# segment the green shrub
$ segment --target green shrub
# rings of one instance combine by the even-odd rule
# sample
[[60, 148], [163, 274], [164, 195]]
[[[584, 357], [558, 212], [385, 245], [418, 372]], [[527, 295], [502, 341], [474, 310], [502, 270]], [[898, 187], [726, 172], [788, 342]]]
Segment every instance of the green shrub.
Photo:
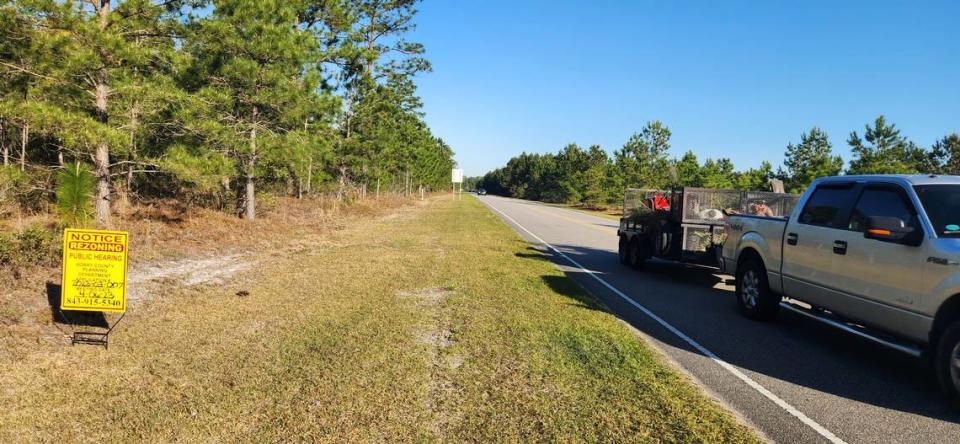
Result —
[[275, 211], [280, 206], [280, 201], [276, 195], [268, 192], [257, 192], [255, 200], [257, 215], [258, 217]]
[[17, 194], [16, 196], [16, 200], [21, 209], [29, 213], [36, 214], [43, 213], [48, 211], [48, 205], [50, 200], [49, 191], [38, 188], [31, 188]]
[[58, 258], [59, 243], [55, 242], [53, 233], [40, 227], [32, 226], [15, 235], [16, 247], [16, 254], [17, 262], [21, 265], [43, 265], [52, 264], [56, 262]]
[[56, 233], [39, 226], [32, 226], [17, 233], [11, 234], [0, 234], [0, 268], [6, 268], [12, 270], [16, 276], [23, 267], [55, 265], [59, 262], [62, 248], [56, 237]]
[[25, 178], [25, 175], [16, 168], [12, 166], [0, 166], [0, 203], [11, 204], [9, 205], [17, 204], [17, 198]]
[[30, 167], [26, 172], [21, 172], [17, 167], [11, 166], [0, 167], [0, 204], [16, 205], [24, 211], [32, 213], [41, 213], [46, 211], [50, 200], [49, 183], [51, 176], [47, 169]]
[[15, 239], [11, 235], [5, 234], [0, 234], [0, 266], [8, 266], [14, 264], [17, 259], [17, 244]]

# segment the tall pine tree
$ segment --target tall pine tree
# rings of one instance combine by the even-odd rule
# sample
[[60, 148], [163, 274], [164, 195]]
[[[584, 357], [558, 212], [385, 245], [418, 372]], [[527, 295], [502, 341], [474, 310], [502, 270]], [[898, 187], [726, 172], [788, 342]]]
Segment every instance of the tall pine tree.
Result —
[[288, 113], [300, 104], [302, 94], [312, 94], [316, 89], [314, 85], [304, 85], [303, 71], [309, 64], [311, 52], [318, 47], [313, 34], [302, 27], [300, 21], [304, 13], [301, 3], [281, 0], [214, 0], [212, 14], [196, 21], [188, 48], [196, 61], [196, 74], [206, 81], [197, 91], [203, 106], [197, 116], [210, 120], [198, 129], [205, 133], [207, 142], [235, 162], [235, 168], [243, 187], [242, 212], [249, 221], [256, 218], [256, 183], [260, 158], [279, 155], [282, 148], [280, 135], [303, 124], [293, 127]]
[[854, 130], [847, 141], [852, 150], [854, 157], [850, 162], [847, 174], [897, 174], [922, 172], [928, 168], [926, 162], [928, 158], [925, 152], [920, 148], [900, 134], [900, 130], [893, 124], [887, 122], [885, 117], [881, 115], [875, 119], [873, 126], [866, 125], [863, 139]]
[[652, 121], [647, 123], [640, 133], [632, 135], [623, 147], [614, 153], [615, 163], [626, 187], [651, 188], [662, 188], [669, 185], [669, 162], [668, 153], [670, 146], [671, 131], [659, 121]]
[[799, 144], [788, 144], [786, 148], [784, 164], [786, 168], [784, 172], [786, 189], [790, 192], [797, 193], [801, 192], [818, 177], [838, 175], [842, 169], [843, 161], [841, 157], [832, 154], [832, 146], [826, 133], [817, 127], [813, 127], [808, 132], [801, 135], [801, 140]]

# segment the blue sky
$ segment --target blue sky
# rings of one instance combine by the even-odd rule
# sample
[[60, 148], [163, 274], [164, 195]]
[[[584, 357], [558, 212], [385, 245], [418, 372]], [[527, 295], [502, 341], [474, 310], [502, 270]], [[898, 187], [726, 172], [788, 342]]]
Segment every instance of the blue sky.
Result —
[[786, 143], [798, 141], [800, 134], [815, 124], [829, 133], [835, 151], [849, 159], [846, 137], [882, 113], [914, 141], [926, 147], [947, 133], [960, 131], [960, 1], [927, 2], [779, 1], [575, 1], [427, 0], [420, 4], [416, 30], [410, 40], [423, 42], [435, 70], [418, 79], [427, 119], [434, 133], [449, 142], [467, 175], [480, 175], [522, 152], [555, 152], [568, 143], [599, 144], [609, 151], [618, 148], [648, 120], [659, 119], [671, 128], [674, 157], [690, 149], [700, 157], [730, 157], [738, 169], [758, 166], [765, 159], [779, 165]]

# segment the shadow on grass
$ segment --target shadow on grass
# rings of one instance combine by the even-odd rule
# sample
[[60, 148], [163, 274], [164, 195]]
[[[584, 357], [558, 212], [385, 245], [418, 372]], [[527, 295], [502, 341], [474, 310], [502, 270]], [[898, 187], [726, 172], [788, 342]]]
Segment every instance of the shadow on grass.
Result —
[[70, 310], [61, 311], [59, 307], [61, 303], [61, 286], [53, 282], [46, 282], [46, 292], [53, 322], [61, 324], [70, 324], [76, 326], [84, 326], [102, 328], [109, 328], [109, 325], [104, 314], [100, 312], [74, 311]]
[[596, 300], [585, 292], [581, 286], [566, 276], [542, 275], [542, 280], [555, 292], [574, 300], [576, 302], [569, 304], [577, 307], [589, 310], [607, 312], [607, 310], [600, 306]]
[[[544, 275], [541, 278], [545, 284], [555, 292], [574, 300], [570, 305], [586, 309], [598, 311], [608, 311], [598, 304], [597, 300], [589, 295], [582, 286], [571, 279], [568, 276]], [[520, 258], [549, 262], [552, 263], [556, 262], [555, 254], [551, 252], [539, 249], [531, 246], [527, 246], [526, 251], [517, 252], [513, 255]]]
[[551, 261], [551, 259], [542, 253], [530, 253], [518, 252], [514, 254], [516, 257], [530, 259], [534, 259], [544, 261]]

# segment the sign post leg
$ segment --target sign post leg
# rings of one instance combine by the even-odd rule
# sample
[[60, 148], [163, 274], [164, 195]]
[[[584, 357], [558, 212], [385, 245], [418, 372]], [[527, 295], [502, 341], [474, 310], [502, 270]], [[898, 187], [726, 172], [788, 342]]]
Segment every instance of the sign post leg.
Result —
[[71, 327], [73, 331], [71, 338], [71, 345], [79, 344], [98, 345], [102, 345], [106, 350], [108, 347], [108, 341], [109, 335], [112, 331], [122, 320], [125, 316], [126, 312], [123, 313], [111, 327], [110, 325], [106, 332], [84, 331], [78, 331], [80, 324], [75, 323], [65, 312], [58, 307], [57, 309], [60, 313], [62, 317]]

